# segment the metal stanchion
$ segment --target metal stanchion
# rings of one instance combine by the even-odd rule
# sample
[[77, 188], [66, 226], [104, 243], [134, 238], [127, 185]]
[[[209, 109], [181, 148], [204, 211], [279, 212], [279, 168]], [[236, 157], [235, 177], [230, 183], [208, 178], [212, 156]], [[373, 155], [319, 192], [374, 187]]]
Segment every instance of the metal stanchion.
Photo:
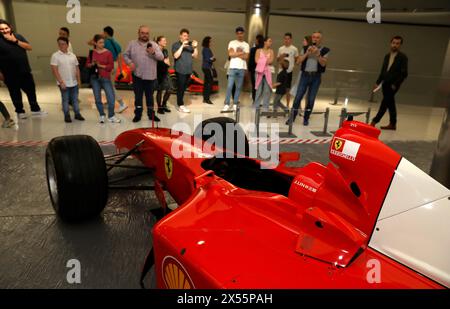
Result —
[[328, 104], [333, 105], [338, 105], [338, 102], [340, 94], [340, 89], [338, 88], [336, 88], [334, 98], [334, 102]]
[[362, 115], [366, 115], [366, 123], [369, 124], [370, 120], [371, 108], [369, 107], [367, 111], [363, 112], [348, 112], [346, 108], [342, 108], [340, 117], [339, 128], [342, 127], [343, 122], [347, 119], [348, 116], [350, 116], [354, 117]]
[[281, 138], [295, 138], [296, 136], [297, 135], [293, 134], [294, 113], [294, 108], [292, 108], [289, 113], [288, 128], [288, 132], [279, 132], [280, 139]]
[[367, 113], [366, 114], [366, 124], [369, 124], [370, 121], [371, 109], [369, 106]]
[[[256, 108], [255, 121], [256, 130], [257, 136], [258, 138], [260, 135], [260, 122], [261, 116], [268, 116], [273, 117], [284, 116], [287, 114], [284, 112], [267, 111], [261, 112], [261, 111], [260, 107]], [[290, 113], [288, 131], [286, 132], [279, 132], [279, 137], [283, 138], [290, 137], [296, 137], [296, 136], [293, 132], [293, 124], [294, 110], [292, 109]]]
[[236, 108], [236, 110], [232, 109], [227, 111], [221, 111], [222, 114], [233, 114], [231, 113], [235, 114], [234, 117], [236, 122], [238, 123], [240, 119], [240, 105], [237, 105]]
[[327, 137], [332, 135], [327, 132], [328, 128], [328, 124], [330, 112], [330, 108], [326, 108], [325, 112], [314, 112], [311, 114], [323, 114], [324, 116], [324, 126], [323, 131], [311, 131], [310, 133], [316, 136], [321, 137]]

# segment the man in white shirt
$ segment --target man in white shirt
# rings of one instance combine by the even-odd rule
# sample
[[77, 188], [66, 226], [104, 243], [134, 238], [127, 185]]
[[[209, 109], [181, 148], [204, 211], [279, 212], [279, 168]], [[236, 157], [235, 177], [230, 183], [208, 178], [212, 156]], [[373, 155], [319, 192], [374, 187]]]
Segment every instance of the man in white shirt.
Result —
[[[294, 66], [299, 56], [299, 52], [297, 48], [292, 43], [292, 33], [287, 32], [284, 36], [284, 45], [279, 48], [277, 58], [278, 62], [281, 64], [285, 59], [289, 61], [289, 66], [287, 70], [288, 75], [287, 86], [288, 86], [286, 96], [287, 106], [289, 109], [290, 99], [290, 89], [292, 85], [292, 78], [293, 74]], [[282, 69], [280, 65], [280, 72]]]
[[228, 49], [228, 54], [230, 58], [229, 73], [227, 89], [226, 94], [225, 105], [222, 111], [225, 112], [229, 110], [232, 90], [234, 84], [236, 84], [236, 89], [233, 101], [234, 101], [233, 109], [236, 110], [236, 104], [238, 103], [240, 94], [244, 79], [245, 73], [247, 69], [247, 61], [249, 56], [250, 48], [249, 44], [244, 41], [244, 37], [245, 31], [243, 27], [237, 27], [235, 32], [237, 39], [229, 42]]
[[74, 54], [68, 51], [69, 42], [67, 38], [63, 37], [57, 39], [59, 50], [53, 54], [50, 61], [52, 72], [56, 79], [58, 85], [61, 92], [64, 117], [65, 122], [68, 123], [72, 122], [69, 111], [69, 100], [72, 101], [75, 114], [75, 119], [82, 121], [85, 120], [80, 113], [78, 102], [78, 86], [80, 84], [80, 73], [78, 60]]

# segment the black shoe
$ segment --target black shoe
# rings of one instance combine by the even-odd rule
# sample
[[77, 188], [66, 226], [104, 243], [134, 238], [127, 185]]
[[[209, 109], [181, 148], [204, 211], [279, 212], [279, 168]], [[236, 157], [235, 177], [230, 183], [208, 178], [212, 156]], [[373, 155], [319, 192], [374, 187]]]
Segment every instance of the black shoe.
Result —
[[85, 118], [80, 114], [78, 114], [73, 117], [77, 120], [81, 121], [85, 121]]
[[172, 111], [166, 106], [164, 106], [161, 108], [165, 111], [163, 112], [169, 113]]
[[213, 104], [214, 104], [211, 100], [207, 99], [209, 100], [204, 100], [203, 103], [212, 105]]
[[132, 121], [135, 123], [139, 122], [141, 120], [141, 116], [135, 116]]
[[160, 118], [157, 117], [155, 113], [153, 113], [149, 115], [148, 114], [149, 120], [157, 122], [160, 122], [161, 121]]
[[70, 115], [66, 115], [64, 118], [65, 123], [71, 123], [72, 121]]
[[304, 126], [308, 126], [309, 124], [309, 120], [308, 119], [304, 119], [303, 124]]
[[165, 112], [163, 108], [158, 108], [157, 113], [160, 114], [165, 114]]

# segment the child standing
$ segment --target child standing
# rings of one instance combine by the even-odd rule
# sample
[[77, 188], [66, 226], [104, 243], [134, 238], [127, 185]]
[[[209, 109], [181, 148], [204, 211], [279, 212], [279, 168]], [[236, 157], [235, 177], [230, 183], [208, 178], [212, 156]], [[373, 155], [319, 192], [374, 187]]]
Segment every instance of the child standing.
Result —
[[75, 119], [81, 121], [85, 120], [80, 113], [78, 99], [80, 80], [80, 73], [76, 56], [68, 50], [69, 46], [69, 42], [67, 38], [63, 37], [59, 37], [57, 40], [59, 50], [52, 55], [50, 63], [51, 64], [52, 72], [57, 81], [57, 83], [61, 93], [64, 116], [64, 120], [67, 124], [72, 122], [69, 110], [69, 102], [72, 102], [73, 107], [75, 114]]
[[278, 73], [277, 77], [277, 81], [274, 85], [276, 88], [276, 92], [273, 104], [274, 108], [274, 112], [278, 110], [278, 108], [284, 109], [282, 110], [287, 113], [289, 112], [289, 108], [285, 106], [285, 105], [281, 103], [281, 100], [286, 93], [289, 85], [288, 75], [289, 61], [286, 59], [281, 62], [282, 70]]

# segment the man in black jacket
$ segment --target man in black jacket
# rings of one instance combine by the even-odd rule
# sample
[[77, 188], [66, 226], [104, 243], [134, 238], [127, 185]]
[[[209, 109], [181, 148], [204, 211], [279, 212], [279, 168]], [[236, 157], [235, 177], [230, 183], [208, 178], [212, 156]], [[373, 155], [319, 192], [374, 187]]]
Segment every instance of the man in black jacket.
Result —
[[23, 36], [13, 32], [11, 26], [7, 21], [0, 19], [0, 69], [4, 76], [4, 81], [8, 89], [19, 119], [24, 119], [27, 117], [24, 110], [21, 90], [23, 90], [27, 95], [33, 117], [48, 114], [41, 109], [37, 101], [35, 84], [28, 59], [27, 55], [27, 51], [31, 51], [32, 47]]
[[396, 130], [397, 119], [397, 115], [395, 101], [395, 95], [399, 89], [402, 83], [408, 77], [408, 58], [404, 53], [400, 52], [400, 48], [403, 42], [403, 38], [400, 36], [394, 36], [391, 40], [391, 48], [390, 53], [385, 56], [382, 68], [374, 89], [378, 88], [381, 83], [383, 94], [383, 99], [377, 115], [372, 120], [371, 125], [374, 126], [379, 122], [387, 110], [389, 110], [390, 122], [388, 126], [381, 126], [381, 129], [390, 130]]

